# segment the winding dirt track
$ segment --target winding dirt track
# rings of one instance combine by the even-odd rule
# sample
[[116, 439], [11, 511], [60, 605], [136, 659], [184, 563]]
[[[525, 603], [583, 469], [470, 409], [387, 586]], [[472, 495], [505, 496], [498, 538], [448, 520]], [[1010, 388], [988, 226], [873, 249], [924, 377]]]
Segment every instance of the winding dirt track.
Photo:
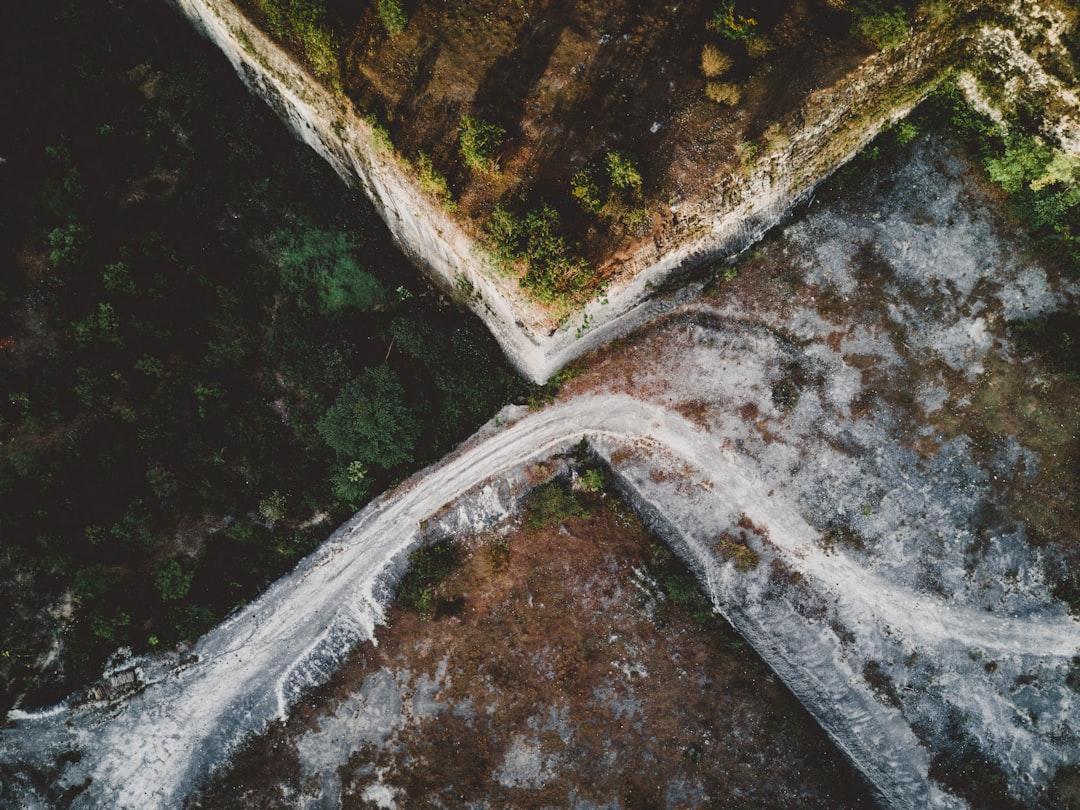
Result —
[[[26, 717], [0, 737], [0, 749], [34, 751], [35, 730], [52, 739], [64, 723], [84, 755], [83, 770], [94, 779], [75, 806], [129, 808], [174, 807], [245, 737], [285, 713], [303, 689], [324, 679], [357, 642], [370, 638], [383, 613], [380, 582], [417, 540], [420, 522], [473, 488], [588, 437], [606, 437], [621, 443], [645, 439], [682, 459], [714, 482], [708, 508], [746, 513], [765, 525], [786, 559], [856, 614], [929, 645], [979, 644], [1006, 652], [1069, 655], [1080, 646], [1080, 624], [1068, 618], [1000, 619], [978, 611], [948, 605], [888, 583], [838, 555], [825, 555], [814, 543], [817, 532], [779, 497], [766, 497], [769, 483], [758, 478], [749, 460], [718, 449], [718, 440], [675, 413], [625, 396], [583, 396], [536, 413], [464, 449], [368, 506], [262, 597], [214, 629], [196, 645], [197, 663], [164, 675], [108, 719], [83, 710]], [[874, 754], [855, 728], [827, 727], [890, 804], [901, 807], [927, 806], [926, 774], [912, 765], [905, 774], [903, 755], [890, 762], [891, 775], [866, 758]], [[712, 538], [686, 536], [685, 541], [706, 572], [717, 570], [711, 555]], [[912, 735], [886, 733], [900, 751], [915, 743]], [[789, 684], [804, 699], [814, 684]], [[718, 596], [716, 582], [707, 582], [711, 595]], [[663, 504], [651, 504], [663, 514]]]

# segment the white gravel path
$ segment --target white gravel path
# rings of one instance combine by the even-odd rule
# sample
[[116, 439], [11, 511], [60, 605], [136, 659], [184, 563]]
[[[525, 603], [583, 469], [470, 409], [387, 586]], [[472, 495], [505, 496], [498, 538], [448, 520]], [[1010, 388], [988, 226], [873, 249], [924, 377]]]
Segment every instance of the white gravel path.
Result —
[[[1080, 623], [1063, 615], [1005, 619], [900, 588], [839, 555], [827, 555], [814, 543], [818, 533], [760, 477], [751, 460], [721, 449], [714, 438], [676, 413], [621, 395], [588, 395], [536, 412], [472, 445], [371, 504], [262, 597], [214, 629], [193, 650], [199, 661], [160, 679], [108, 718], [89, 712], [17, 717], [16, 727], [0, 736], [0, 756], [34, 744], [35, 726], [74, 722], [69, 731], [85, 755], [72, 772], [94, 778], [76, 806], [129, 808], [172, 807], [244, 737], [284, 714], [303, 689], [322, 681], [355, 643], [370, 638], [383, 615], [384, 577], [398, 566], [418, 539], [420, 523], [476, 487], [564, 449], [586, 436], [604, 447], [646, 441], [690, 465], [714, 483], [711, 493], [702, 488], [697, 505], [717, 513], [744, 513], [765, 526], [788, 564], [813, 579], [817, 591], [843, 604], [844, 613], [912, 639], [918, 646], [980, 646], [1011, 654], [1068, 655], [1080, 647]], [[840, 705], [829, 731], [868, 773], [879, 773], [876, 764], [858, 761], [860, 735], [870, 728], [877, 747], [884, 728], [891, 753], [892, 785], [875, 780], [892, 805], [915, 807], [937, 793], [926, 786], [925, 773], [903, 755], [917, 743], [905, 725], [893, 723], [888, 709], [863, 700], [850, 700], [851, 716]], [[716, 536], [683, 537], [707, 570], [717, 570], [711, 549]], [[782, 633], [776, 636], [779, 656], [805, 656], [806, 651], [784, 650]], [[788, 683], [805, 700], [814, 683], [793, 683]], [[678, 527], [685, 515], [666, 515]], [[710, 581], [714, 595], [724, 589]]]

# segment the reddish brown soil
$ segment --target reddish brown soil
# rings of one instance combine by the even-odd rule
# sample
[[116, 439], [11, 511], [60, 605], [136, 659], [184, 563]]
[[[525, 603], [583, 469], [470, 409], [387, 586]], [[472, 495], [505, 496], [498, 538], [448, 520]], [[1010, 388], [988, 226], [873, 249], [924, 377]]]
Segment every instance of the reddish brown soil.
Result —
[[[394, 609], [377, 647], [365, 646], [286, 725], [252, 744], [208, 792], [199, 807], [286, 807], [279, 785], [312, 791], [313, 777], [300, 772], [294, 746], [299, 735], [317, 727], [375, 671], [390, 671], [407, 694], [425, 674], [441, 684], [433, 697], [445, 708], [438, 714], [412, 718], [385, 746], [341, 744], [352, 754], [341, 772], [344, 807], [368, 807], [360, 796], [372, 773], [383, 770], [383, 783], [396, 787], [400, 807], [436, 807], [567, 807], [577, 800], [627, 807], [872, 807], [861, 782], [793, 697], [720, 618], [694, 617], [657, 595], [656, 581], [634, 571], [674, 571], [670, 558], [621, 507], [610, 508], [595, 501], [589, 518], [570, 518], [548, 529], [517, 531], [506, 543], [489, 538], [469, 544], [466, 561], [440, 588], [443, 609], [432, 619]], [[528, 752], [545, 763], [529, 785], [516, 785], [507, 768], [515, 753]]]

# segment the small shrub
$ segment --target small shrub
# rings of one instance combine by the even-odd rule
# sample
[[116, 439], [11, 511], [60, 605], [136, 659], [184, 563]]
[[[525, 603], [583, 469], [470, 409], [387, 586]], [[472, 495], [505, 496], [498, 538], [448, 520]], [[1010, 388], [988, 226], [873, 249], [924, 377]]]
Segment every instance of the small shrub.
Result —
[[[1054, 150], [1040, 138], [1014, 134], [1006, 139], [1004, 151], [1000, 156], [986, 159], [984, 164], [991, 179], [1009, 193], [1014, 194], [1021, 191], [1027, 186], [1034, 187], [1047, 174], [1047, 170], [1053, 159]], [[1040, 183], [1039, 189], [1045, 185]]]
[[495, 152], [502, 146], [507, 134], [505, 128], [472, 116], [467, 115], [462, 117], [458, 129], [460, 151], [466, 165], [474, 171], [489, 173], [498, 172], [497, 162], [494, 158]]
[[839, 545], [856, 550], [862, 550], [866, 547], [864, 538], [852, 528], [849, 522], [843, 518], [837, 517], [832, 520], [827, 527], [825, 533], [818, 539], [818, 544], [827, 551], [831, 551]]
[[573, 175], [571, 179], [571, 191], [572, 195], [582, 209], [590, 213], [599, 214], [603, 206], [600, 196], [600, 191], [593, 177], [592, 170], [584, 169]]
[[332, 35], [325, 26], [325, 8], [321, 0], [254, 0], [266, 16], [268, 27], [274, 37], [290, 42], [301, 50], [317, 76], [321, 78], [330, 78], [336, 76], [338, 69], [336, 47]]
[[396, 36], [404, 31], [408, 23], [408, 17], [398, 0], [376, 0], [377, 11], [380, 21], [388, 35], [392, 37]]
[[159, 566], [155, 582], [162, 600], [166, 602], [182, 600], [188, 594], [194, 571], [186, 570], [176, 559], [169, 559]]
[[272, 523], [276, 523], [282, 521], [285, 517], [287, 505], [287, 501], [284, 495], [278, 491], [276, 489], [268, 495], [260, 500], [258, 506], [258, 511], [261, 518], [265, 521]]
[[385, 154], [392, 154], [394, 151], [394, 146], [390, 135], [387, 129], [379, 123], [375, 115], [371, 113], [367, 113], [363, 118], [372, 127], [372, 145], [376, 151]]
[[526, 266], [526, 271], [520, 282], [521, 286], [541, 301], [548, 303], [569, 303], [585, 285], [589, 276], [587, 262], [571, 256], [560, 233], [559, 214], [550, 206], [545, 204], [528, 212], [525, 216], [520, 218], [501, 206], [496, 206], [487, 224], [487, 231], [492, 240], [495, 254], [501, 262], [523, 261]]
[[903, 147], [914, 140], [919, 134], [919, 129], [917, 125], [905, 120], [900, 122], [893, 127], [894, 140], [897, 146]]
[[523, 523], [527, 528], [535, 530], [554, 526], [571, 517], [588, 517], [588, 512], [581, 500], [562, 482], [554, 481], [538, 486], [532, 493], [525, 511]]
[[747, 54], [750, 58], [759, 59], [763, 58], [773, 51], [774, 47], [768, 38], [754, 34], [746, 39], [744, 42]]
[[137, 288], [130, 276], [130, 269], [125, 262], [119, 261], [114, 263], [106, 264], [102, 279], [106, 290], [117, 293], [132, 295], [137, 292]]
[[733, 58], [712, 44], [706, 44], [702, 50], [701, 59], [701, 68], [704, 76], [711, 79], [720, 77], [728, 71], [733, 65]]
[[734, 83], [726, 82], [709, 81], [706, 85], [705, 90], [706, 96], [712, 101], [718, 104], [735, 107], [740, 102], [742, 93], [741, 88]]
[[777, 122], [768, 127], [762, 135], [762, 140], [765, 145], [765, 149], [766, 153], [776, 153], [786, 148], [790, 143], [790, 138], [785, 130]]
[[612, 186], [617, 189], [640, 189], [642, 184], [642, 177], [630, 158], [621, 152], [609, 151], [605, 159], [607, 174]]
[[433, 196], [448, 210], [452, 211], [456, 209], [456, 203], [449, 188], [448, 181], [434, 166], [429, 156], [422, 152], [416, 156], [414, 164], [421, 189]]
[[178, 485], [176, 477], [170, 472], [159, 466], [154, 466], [147, 471], [146, 477], [151, 490], [155, 496], [162, 500], [166, 500], [176, 493]]
[[891, 11], [883, 8], [878, 0], [860, 3], [853, 11], [852, 35], [880, 50], [890, 50], [902, 44], [910, 35], [910, 26], [907, 13], [902, 6], [896, 5]]
[[359, 244], [354, 237], [345, 232], [320, 229], [303, 224], [297, 230], [277, 232], [274, 237], [276, 244], [275, 258], [280, 269], [283, 290], [296, 298], [298, 304], [308, 313], [316, 308], [328, 315], [350, 308], [370, 310], [386, 299], [386, 292], [375, 276], [360, 264], [356, 257], [359, 251]]
[[710, 29], [727, 39], [735, 41], [741, 41], [749, 39], [756, 32], [757, 20], [737, 13], [735, 0], [721, 0], [718, 7], [708, 25]]
[[80, 345], [87, 345], [96, 343], [121, 346], [125, 343], [119, 332], [120, 326], [119, 318], [111, 303], [99, 303], [97, 310], [92, 312], [84, 319], [74, 324], [74, 328], [76, 340]]
[[519, 252], [518, 240], [522, 229], [522, 223], [511, 211], [500, 205], [496, 205], [486, 225], [486, 229], [493, 242], [494, 251], [498, 259], [503, 262], [512, 262], [518, 258]]
[[415, 551], [410, 557], [408, 570], [399, 587], [397, 595], [397, 603], [406, 609], [427, 617], [431, 615], [439, 585], [462, 563], [461, 549], [456, 543], [446, 541]]
[[57, 268], [75, 265], [82, 261], [89, 236], [85, 228], [77, 223], [70, 223], [50, 231], [46, 238], [50, 263]]
[[760, 561], [760, 556], [746, 545], [729, 534], [725, 533], [720, 536], [716, 548], [721, 558], [727, 561], [733, 561], [737, 572], [747, 572], [756, 568]]
[[603, 490], [605, 482], [603, 472], [595, 468], [591, 468], [584, 471], [579, 478], [580, 485], [582, 490], [588, 493], [597, 493]]
[[359, 461], [353, 461], [340, 469], [331, 479], [333, 495], [340, 500], [353, 506], [358, 506], [366, 497], [370, 489], [370, 482], [367, 477], [368, 472], [364, 464]]
[[654, 572], [654, 577], [672, 604], [682, 609], [688, 617], [700, 626], [707, 626], [714, 616], [713, 605], [702, 593], [699, 583], [692, 575], [669, 564], [669, 566]]
[[800, 394], [800, 390], [794, 381], [785, 378], [778, 381], [771, 386], [771, 397], [775, 406], [783, 413], [788, 413], [792, 411], [799, 401]]
[[338, 69], [338, 64], [335, 44], [331, 33], [325, 28], [314, 23], [304, 22], [296, 26], [295, 35], [302, 45], [305, 56], [316, 76], [320, 78], [331, 78], [337, 75]]
[[549, 206], [545, 205], [531, 211], [524, 217], [522, 230], [523, 242], [522, 254], [529, 265], [521, 283], [523, 287], [537, 295], [541, 300], [551, 303], [568, 300], [582, 288], [586, 275], [587, 265], [583, 260], [570, 258], [563, 238], [559, 232], [560, 224], [557, 212]]

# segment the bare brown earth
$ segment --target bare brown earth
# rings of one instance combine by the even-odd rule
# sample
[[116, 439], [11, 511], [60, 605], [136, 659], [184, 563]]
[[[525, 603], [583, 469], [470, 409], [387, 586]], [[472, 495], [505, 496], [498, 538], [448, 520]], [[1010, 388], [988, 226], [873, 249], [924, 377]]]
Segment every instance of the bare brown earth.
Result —
[[[422, 153], [445, 178], [463, 221], [483, 226], [496, 203], [522, 213], [543, 203], [556, 207], [570, 249], [594, 267], [594, 285], [602, 284], [640, 246], [663, 240], [673, 226], [671, 205], [702, 198], [716, 178], [742, 170], [799, 124], [800, 109], [815, 90], [832, 87], [866, 61], [874, 49], [851, 36], [852, 17], [843, 4], [826, 0], [776, 0], [745, 5], [757, 21], [756, 35], [746, 42], [725, 39], [707, 25], [717, 5], [709, 0], [583, 3], [554, 0], [503, 3], [486, 0], [477, 3], [441, 2], [404, 3], [409, 25], [397, 36], [386, 35], [374, 3], [330, 3], [328, 20], [338, 44], [340, 88], [388, 131], [398, 152], [412, 162]], [[571, 176], [589, 166], [601, 178], [603, 159], [610, 150], [630, 156], [643, 177], [641, 204], [624, 197], [598, 215], [581, 210], [571, 195]], [[464, 114], [503, 126], [507, 134], [491, 173], [469, 170], [459, 153], [458, 128]], [[741, 96], [735, 104], [719, 104], [706, 97], [701, 55], [706, 44], [718, 47], [732, 59], [732, 67], [716, 80], [738, 86]], [[921, 6], [913, 13], [915, 32], [942, 24]], [[247, 11], [262, 25], [264, 0], [246, 0]]]
[[[677, 607], [664, 595], [657, 581], [693, 582], [618, 501], [590, 498], [587, 516], [567, 518], [543, 529], [526, 529], [467, 541], [464, 564], [441, 585], [433, 618], [395, 607], [375, 646], [365, 644], [328, 684], [300, 705], [289, 722], [249, 745], [194, 807], [295, 807], [316, 796], [328, 774], [305, 772], [297, 751], [313, 739], [330, 737], [340, 760], [342, 807], [373, 807], [371, 785], [385, 785], [401, 807], [569, 807], [573, 806], [841, 808], [873, 806], [860, 780], [797, 701], [721, 618]], [[356, 714], [346, 702], [380, 676], [392, 682], [402, 697], [403, 719], [382, 744], [350, 738], [339, 718]]]

